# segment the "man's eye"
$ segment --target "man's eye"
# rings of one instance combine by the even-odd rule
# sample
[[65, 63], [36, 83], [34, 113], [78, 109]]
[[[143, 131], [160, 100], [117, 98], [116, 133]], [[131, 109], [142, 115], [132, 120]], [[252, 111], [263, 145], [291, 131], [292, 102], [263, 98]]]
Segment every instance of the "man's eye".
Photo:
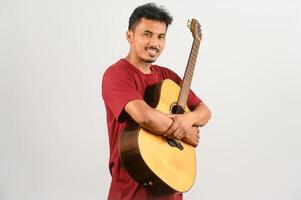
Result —
[[150, 37], [152, 35], [149, 33], [144, 33], [144, 36]]
[[159, 39], [164, 40], [165, 38], [165, 36], [161, 35], [163, 36], [159, 36]]

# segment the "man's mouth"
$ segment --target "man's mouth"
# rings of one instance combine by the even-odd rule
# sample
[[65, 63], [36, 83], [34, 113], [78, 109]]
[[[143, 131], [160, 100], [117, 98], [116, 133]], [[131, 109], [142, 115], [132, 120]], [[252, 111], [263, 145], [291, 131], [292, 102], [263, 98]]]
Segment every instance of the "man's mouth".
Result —
[[156, 54], [160, 51], [156, 48], [146, 48], [146, 52], [147, 50], [151, 55]]

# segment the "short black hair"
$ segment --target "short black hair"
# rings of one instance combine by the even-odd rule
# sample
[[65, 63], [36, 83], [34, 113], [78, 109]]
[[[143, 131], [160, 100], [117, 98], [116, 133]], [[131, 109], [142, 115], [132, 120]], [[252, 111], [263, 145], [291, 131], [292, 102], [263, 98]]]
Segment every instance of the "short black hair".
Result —
[[166, 24], [166, 28], [168, 28], [168, 25], [171, 25], [173, 18], [165, 8], [161, 6], [159, 6], [154, 3], [149, 3], [139, 6], [134, 10], [129, 19], [129, 23], [128, 30], [133, 30], [137, 22], [138, 22], [143, 18], [153, 20], [157, 20], [165, 23]]

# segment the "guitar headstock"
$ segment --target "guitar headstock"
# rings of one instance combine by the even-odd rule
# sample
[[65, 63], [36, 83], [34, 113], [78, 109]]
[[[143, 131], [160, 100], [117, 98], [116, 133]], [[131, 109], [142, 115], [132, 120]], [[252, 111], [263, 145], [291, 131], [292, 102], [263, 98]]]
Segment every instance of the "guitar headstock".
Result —
[[201, 26], [197, 19], [192, 18], [190, 21], [189, 19], [187, 25], [191, 32], [194, 38], [196, 38], [200, 40], [202, 39]]

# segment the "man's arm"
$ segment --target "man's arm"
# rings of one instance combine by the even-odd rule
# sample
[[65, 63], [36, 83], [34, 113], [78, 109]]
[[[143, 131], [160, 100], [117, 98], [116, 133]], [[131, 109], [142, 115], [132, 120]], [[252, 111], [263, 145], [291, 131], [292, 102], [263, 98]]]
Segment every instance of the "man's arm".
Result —
[[190, 134], [196, 135], [199, 131], [194, 129], [197, 127], [203, 126], [210, 120], [211, 113], [207, 106], [203, 103], [200, 103], [193, 111], [182, 114], [176, 114], [168, 115], [152, 108], [146, 104], [143, 100], [135, 100], [126, 104], [125, 110], [139, 125], [155, 134], [162, 134], [165, 136], [172, 138], [181, 139], [185, 137], [190, 139]]
[[181, 139], [186, 142], [195, 146], [197, 146], [200, 137], [199, 136], [199, 127], [205, 126], [211, 117], [211, 112], [207, 106], [202, 102], [196, 107], [193, 111], [182, 114], [173, 114], [169, 116], [173, 119], [173, 123], [169, 130], [164, 133], [165, 136], [173, 138]]
[[[201, 127], [207, 124], [211, 117], [211, 112], [209, 108], [203, 103], [200, 103], [191, 113], [190, 111], [190, 115], [194, 115], [191, 117], [194, 118], [194, 124], [192, 125], [196, 126]], [[187, 114], [189, 114], [188, 112]]]
[[159, 134], [161, 135], [165, 133], [171, 126], [173, 122], [173, 120], [166, 114], [152, 108], [144, 101], [142, 100], [133, 100], [126, 104], [125, 109], [126, 112], [131, 116], [133, 120], [139, 124], [139, 125], [155, 134]]
[[208, 107], [202, 102], [197, 106], [196, 107], [193, 111], [184, 113], [185, 114], [176, 114], [168, 115], [173, 119], [173, 123], [171, 127], [163, 134], [166, 136], [174, 135], [177, 138], [181, 138], [190, 133], [188, 130], [192, 127], [196, 126], [197, 127], [201, 127], [205, 125], [209, 120], [211, 116], [211, 113]]

